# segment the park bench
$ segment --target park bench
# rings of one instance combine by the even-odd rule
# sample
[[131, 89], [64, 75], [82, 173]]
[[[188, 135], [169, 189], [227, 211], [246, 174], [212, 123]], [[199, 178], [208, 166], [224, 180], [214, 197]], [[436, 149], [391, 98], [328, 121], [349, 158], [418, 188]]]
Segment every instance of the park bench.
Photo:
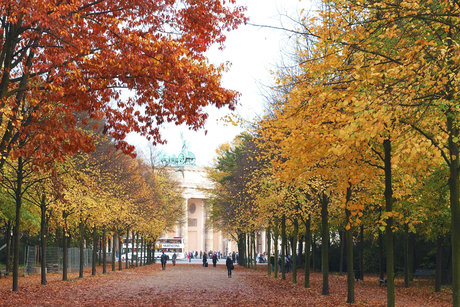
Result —
[[[386, 278], [384, 279], [378, 279], [379, 283], [379, 285], [380, 287], [383, 283], [386, 287], [387, 283], [387, 279]], [[393, 280], [396, 276], [396, 273], [394, 273], [394, 277]]]
[[413, 275], [415, 277], [426, 276], [431, 277], [429, 276], [434, 276], [435, 270], [433, 269], [416, 269]]

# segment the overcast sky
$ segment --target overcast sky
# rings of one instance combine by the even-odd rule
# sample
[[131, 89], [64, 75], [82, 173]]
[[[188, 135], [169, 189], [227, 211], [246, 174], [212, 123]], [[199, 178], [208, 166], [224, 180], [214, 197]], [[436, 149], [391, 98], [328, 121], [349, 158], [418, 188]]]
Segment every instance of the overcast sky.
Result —
[[[228, 61], [232, 63], [231, 70], [223, 75], [223, 87], [241, 92], [240, 105], [236, 111], [244, 118], [250, 120], [262, 112], [263, 98], [261, 91], [261, 84], [270, 84], [272, 79], [270, 72], [279, 61], [281, 52], [289, 45], [287, 32], [264, 27], [264, 28], [249, 25], [239, 27], [236, 31], [228, 33], [224, 51], [213, 48], [208, 54], [210, 61], [216, 64]], [[219, 119], [229, 113], [228, 109], [222, 109], [208, 108], [210, 116], [206, 124], [207, 136], [203, 130], [197, 132], [191, 131], [184, 126], [167, 125], [161, 129], [162, 135], [168, 141], [167, 145], [157, 146], [156, 151], [178, 156], [182, 147], [181, 132], [190, 143], [190, 150], [197, 157], [197, 165], [204, 166], [210, 166], [215, 156], [215, 151], [219, 145], [233, 140], [235, 136], [242, 132], [242, 128], [227, 126]], [[245, 1], [237, 1], [238, 4], [248, 6], [247, 15], [250, 19], [250, 24], [267, 25], [277, 27], [293, 27], [286, 16], [290, 16], [295, 19], [299, 14], [300, 9], [309, 5], [310, 1], [288, 0], [247, 0]], [[130, 135], [128, 141], [137, 147], [139, 152], [148, 152], [148, 143], [143, 138]]]

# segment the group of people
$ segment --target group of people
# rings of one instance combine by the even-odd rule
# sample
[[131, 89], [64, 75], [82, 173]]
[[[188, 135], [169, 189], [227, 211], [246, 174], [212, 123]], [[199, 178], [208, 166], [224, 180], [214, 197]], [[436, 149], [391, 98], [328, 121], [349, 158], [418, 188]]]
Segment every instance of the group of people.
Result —
[[191, 251], [187, 253], [184, 254], [184, 256], [188, 259], [198, 259], [199, 256], [199, 259], [204, 259], [202, 258], [206, 255], [207, 258], [211, 258], [215, 253], [220, 260], [223, 254], [219, 251], [214, 251], [214, 253], [211, 249], [208, 253], [200, 251], [198, 254], [198, 251]]
[[[287, 254], [284, 259], [285, 267], [285, 272], [288, 273], [293, 270], [292, 269], [293, 263], [293, 259], [291, 255]], [[273, 271], [274, 271], [275, 263], [275, 258], [273, 254], [270, 258], [270, 262], [272, 270]], [[280, 255], [277, 260], [279, 272], [281, 272], [282, 268], [282, 259]]]
[[210, 253], [208, 257], [208, 253], [207, 255], [205, 252], [202, 256], [202, 259], [203, 267], [207, 267], [207, 262], [208, 258], [212, 260], [213, 266], [214, 267], [216, 267], [216, 265], [219, 260], [218, 254], [216, 253]]
[[[226, 265], [228, 273], [228, 278], [231, 278], [231, 273], [234, 268], [234, 262], [230, 256], [227, 256], [226, 263]], [[160, 259], [161, 261], [162, 270], [166, 270], [166, 264], [169, 257], [163, 251]], [[217, 253], [215, 253], [211, 255], [213, 266], [214, 267], [216, 267], [216, 265], [219, 260]], [[207, 254], [205, 253], [202, 255], [203, 267], [207, 267], [208, 266], [207, 259]], [[175, 266], [177, 256], [175, 252], [172, 257], [173, 266]]]
[[[227, 256], [226, 261], [226, 265], [228, 274], [228, 278], [231, 278], [231, 274], [233, 269], [234, 269], [234, 262], [230, 256]], [[213, 253], [215, 254], [211, 254], [210, 257], [212, 259], [213, 267], [216, 267], [216, 265], [219, 260], [217, 253]], [[207, 267], [208, 265], [208, 261], [207, 263], [208, 257], [206, 253], [202, 256], [203, 267]]]

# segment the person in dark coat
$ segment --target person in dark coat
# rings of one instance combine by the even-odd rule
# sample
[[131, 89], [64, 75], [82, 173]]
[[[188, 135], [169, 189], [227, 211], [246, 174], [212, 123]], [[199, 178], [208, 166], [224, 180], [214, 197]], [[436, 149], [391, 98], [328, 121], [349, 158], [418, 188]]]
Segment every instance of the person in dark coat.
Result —
[[177, 257], [176, 253], [174, 251], [174, 253], [172, 257], [173, 266], [175, 266]]
[[204, 253], [202, 258], [203, 266], [204, 267], [205, 267], [205, 263], [207, 263], [207, 257], [206, 253]]
[[234, 268], [233, 262], [231, 258], [228, 256], [226, 261], [226, 265], [228, 273], [228, 278], [231, 278], [231, 273]]
[[165, 252], [162, 252], [161, 259], [162, 270], [165, 270], [166, 266], [167, 256], [163, 253]]
[[214, 255], [212, 257], [213, 267], [216, 267], [216, 264], [218, 260], [217, 255], [215, 252]]

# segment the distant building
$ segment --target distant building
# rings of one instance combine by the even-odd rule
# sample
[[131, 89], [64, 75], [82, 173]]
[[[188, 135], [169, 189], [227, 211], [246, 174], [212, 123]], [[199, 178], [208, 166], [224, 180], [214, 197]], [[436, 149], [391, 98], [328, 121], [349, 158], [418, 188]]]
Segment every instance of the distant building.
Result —
[[184, 238], [185, 252], [196, 251], [200, 252], [219, 251], [223, 253], [230, 253], [237, 250], [236, 242], [223, 236], [221, 231], [213, 231], [208, 222], [210, 209], [205, 193], [202, 189], [209, 189], [213, 187], [213, 183], [206, 178], [206, 172], [205, 167], [195, 166], [195, 155], [189, 151], [189, 147], [187, 142], [183, 140], [182, 152], [177, 157], [173, 156], [169, 157], [165, 155], [161, 156], [159, 160], [169, 164], [173, 179], [180, 183], [181, 187], [184, 189], [183, 194], [184, 200], [185, 222], [181, 225], [177, 225], [173, 232], [162, 235], [167, 238], [180, 237]]

